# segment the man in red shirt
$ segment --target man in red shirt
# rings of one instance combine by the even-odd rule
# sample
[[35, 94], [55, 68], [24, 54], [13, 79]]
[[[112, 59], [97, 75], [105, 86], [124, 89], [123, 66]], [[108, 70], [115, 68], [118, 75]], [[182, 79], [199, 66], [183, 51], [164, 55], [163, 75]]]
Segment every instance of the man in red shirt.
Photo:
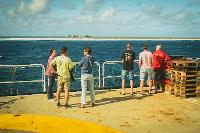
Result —
[[165, 91], [164, 83], [165, 77], [165, 68], [164, 61], [168, 61], [171, 60], [169, 56], [165, 53], [162, 51], [161, 46], [159, 43], [156, 47], [156, 51], [153, 54], [153, 64], [152, 66], [154, 70], [155, 75], [154, 79], [155, 91], [157, 94], [158, 84], [159, 82], [160, 84], [160, 85], [162, 89], [162, 91]]

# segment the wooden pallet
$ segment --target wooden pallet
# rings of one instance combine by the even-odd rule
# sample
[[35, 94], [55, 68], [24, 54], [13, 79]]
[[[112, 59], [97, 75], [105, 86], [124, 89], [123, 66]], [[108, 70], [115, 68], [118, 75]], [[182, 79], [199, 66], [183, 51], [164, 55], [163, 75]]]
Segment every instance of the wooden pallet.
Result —
[[195, 84], [179, 84], [179, 86], [183, 89], [187, 89], [185, 90], [189, 89], [187, 90], [191, 89], [195, 89], [196, 90], [197, 89], [197, 85]]
[[177, 96], [175, 97], [180, 96], [180, 88], [178, 84], [173, 84], [172, 82], [171, 87], [172, 91], [173, 89], [174, 95], [175, 96]]
[[165, 85], [165, 91], [172, 95], [173, 93], [174, 95], [174, 89], [171, 88], [171, 85]]
[[198, 97], [200, 96], [195, 93], [188, 93], [190, 94], [186, 94], [180, 95], [180, 98], [185, 99], [191, 97]]
[[179, 80], [181, 81], [177, 81], [176, 83], [181, 85], [184, 86], [195, 86], [193, 85], [198, 86], [198, 81], [196, 80]]
[[[176, 97], [186, 98], [191, 97], [195, 97], [199, 96], [200, 98], [200, 70], [197, 70], [197, 68], [200, 68], [200, 62], [190, 61], [172, 61], [172, 69], [170, 70], [171, 78], [171, 90], [173, 90]], [[169, 89], [168, 91], [170, 91]]]
[[174, 67], [170, 68], [173, 70], [182, 71], [200, 71], [200, 67], [189, 67], [177, 66], [178, 67]]
[[180, 97], [182, 98], [195, 97], [197, 96], [197, 86], [180, 86]]
[[187, 77], [188, 76], [197, 76], [199, 72], [200, 71], [178, 71], [175, 73], [179, 76]]
[[179, 71], [175, 70], [171, 70], [170, 72], [171, 76], [170, 75], [171, 79], [171, 82], [176, 82], [177, 72]]
[[200, 67], [200, 62], [191, 60], [183, 60], [185, 61], [181, 60], [174, 60], [172, 61], [171, 62], [171, 66], [172, 68], [179, 67]]
[[200, 76], [198, 76], [199, 72], [198, 71], [188, 72], [173, 70], [171, 70], [171, 80], [172, 82], [176, 82], [179, 81], [177, 82], [181, 81], [185, 82], [186, 81], [200, 81]]

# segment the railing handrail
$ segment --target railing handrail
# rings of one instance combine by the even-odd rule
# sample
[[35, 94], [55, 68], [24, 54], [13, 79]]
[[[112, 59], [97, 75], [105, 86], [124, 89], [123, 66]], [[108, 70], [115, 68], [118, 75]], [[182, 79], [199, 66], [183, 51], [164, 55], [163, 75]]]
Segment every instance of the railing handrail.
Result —
[[[43, 64], [31, 64], [15, 65], [6, 65], [0, 64], [0, 68], [3, 67], [7, 68], [10, 67], [14, 68], [19, 67], [42, 67], [42, 79], [40, 80], [23, 80], [7, 81], [0, 81], [0, 84], [8, 84], [23, 83], [42, 83], [44, 93], [46, 90], [46, 81], [45, 68]], [[94, 77], [94, 79], [98, 79], [99, 87], [100, 89], [101, 87], [101, 66], [99, 62], [94, 62], [98, 67], [98, 77]], [[78, 65], [79, 62], [74, 62], [75, 65]], [[79, 80], [82, 78], [75, 78]]]
[[16, 65], [6, 65], [0, 64], [0, 67], [26, 67], [39, 66], [45, 66], [42, 64], [30, 64]]
[[36, 83], [36, 82], [40, 83], [41, 82], [43, 87], [43, 91], [47, 90], [46, 89], [46, 85], [45, 74], [45, 68], [43, 64], [30, 64], [26, 65], [28, 64], [24, 65], [4, 65], [0, 64], [0, 67], [41, 67], [42, 69], [42, 79], [40, 80], [22, 80], [12, 81], [8, 81], [0, 82], [0, 84], [7, 84], [22, 83]]
[[[105, 78], [112, 78], [117, 77], [118, 78], [122, 76], [109, 76], [105, 77], [105, 69], [104, 71], [105, 67], [104, 68], [105, 64], [111, 64], [122, 63], [122, 61], [105, 61], [102, 65], [102, 77], [103, 83], [103, 87], [105, 87]], [[138, 63], [140, 61], [138, 60], [134, 60], [134, 63]], [[139, 76], [137, 75], [136, 75], [134, 76]]]
[[[2, 83], [6, 84], [19, 83], [29, 83], [42, 82], [43, 87], [43, 91], [46, 91], [46, 83], [45, 76], [46, 78], [45, 73], [45, 68], [43, 64], [37, 64], [21, 65], [1, 65], [0, 63], [0, 67], [42, 67], [42, 79], [40, 80], [35, 80], [19, 81], [8, 81], [0, 82], [0, 84]], [[109, 76], [105, 77], [105, 65], [108, 64], [113, 64], [122, 63], [122, 61], [118, 61], [114, 60], [116, 61], [106, 61], [102, 63], [102, 65], [98, 62], [94, 62], [98, 67], [98, 77], [94, 77], [94, 79], [98, 79], [99, 84], [99, 88], [100, 88], [102, 87], [101, 82], [101, 78], [103, 81], [103, 87], [105, 87], [105, 78], [113, 78], [117, 77], [117, 78], [121, 77], [121, 75], [115, 76]], [[75, 65], [77, 65], [81, 62], [74, 62]], [[134, 60], [134, 63], [136, 63], [140, 60]], [[101, 65], [102, 67], [102, 79], [101, 76]], [[75, 78], [79, 80], [82, 78]], [[135, 76], [137, 76], [136, 74]]]

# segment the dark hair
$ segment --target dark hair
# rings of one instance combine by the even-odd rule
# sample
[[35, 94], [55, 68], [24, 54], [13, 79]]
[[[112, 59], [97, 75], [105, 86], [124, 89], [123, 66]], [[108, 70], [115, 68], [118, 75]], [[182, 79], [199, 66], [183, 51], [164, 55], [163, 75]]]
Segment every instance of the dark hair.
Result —
[[67, 47], [63, 47], [61, 50], [61, 54], [65, 54], [67, 51]]
[[52, 54], [55, 49], [51, 49], [50, 51], [50, 55], [52, 55]]
[[144, 43], [146, 44], [143, 44], [143, 49], [146, 50], [148, 49], [148, 44]]
[[91, 48], [86, 48], [88, 47], [84, 48], [85, 53], [86, 51], [90, 56], [92, 51]]

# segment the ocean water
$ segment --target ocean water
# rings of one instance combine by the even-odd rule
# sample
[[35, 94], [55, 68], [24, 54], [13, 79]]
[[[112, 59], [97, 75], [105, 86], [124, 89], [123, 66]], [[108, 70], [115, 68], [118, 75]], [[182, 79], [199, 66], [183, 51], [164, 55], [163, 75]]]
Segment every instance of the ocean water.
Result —
[[[121, 61], [121, 53], [125, 50], [127, 42], [133, 43], [136, 54], [136, 59], [138, 59], [138, 54], [142, 51], [141, 46], [145, 43], [149, 44], [149, 50], [153, 52], [155, 49], [156, 44], [161, 43], [165, 52], [169, 55], [182, 55], [187, 57], [196, 58], [200, 57], [200, 41], [196, 41], [190, 40], [185, 41], [181, 40], [177, 41], [162, 41], [164, 40], [156, 41], [151, 40], [147, 41], [119, 41], [115, 40], [103, 41], [66, 41], [50, 40], [46, 41], [42, 40], [36, 41], [27, 40], [25, 41], [0, 41], [0, 64], [7, 65], [16, 64], [42, 64], [46, 66], [49, 55], [49, 51], [53, 48], [57, 50], [58, 56], [60, 53], [60, 49], [64, 46], [68, 47], [69, 57], [75, 62], [79, 62], [82, 56], [82, 52], [84, 47], [92, 47], [92, 54], [95, 58], [95, 61], [100, 63], [102, 65], [104, 61], [112, 60]], [[41, 79], [41, 68], [19, 68], [15, 69], [11, 68], [0, 68], [0, 82], [4, 81], [27, 80], [32, 80]], [[42, 93], [43, 89], [41, 83], [19, 83], [14, 84], [0, 84], [0, 95], [10, 95], [18, 93], [21, 94], [25, 94]], [[120, 75], [121, 71], [121, 67], [120, 63], [115, 65], [105, 65], [105, 72], [107, 76]], [[112, 79], [105, 79], [105, 86], [110, 88], [115, 87], [121, 86], [120, 78], [116, 78]], [[79, 90], [81, 89], [79, 80], [72, 83], [71, 91]], [[77, 68], [76, 73], [76, 77], [80, 77], [80, 70], [81, 69]], [[138, 74], [139, 70], [136, 63], [135, 66], [135, 73]], [[135, 77], [135, 85], [137, 86], [139, 82], [138, 77]], [[94, 71], [94, 75], [97, 76], [97, 66], [95, 66]], [[98, 80], [95, 80], [95, 85], [98, 86]], [[56, 83], [54, 87], [56, 89]]]

